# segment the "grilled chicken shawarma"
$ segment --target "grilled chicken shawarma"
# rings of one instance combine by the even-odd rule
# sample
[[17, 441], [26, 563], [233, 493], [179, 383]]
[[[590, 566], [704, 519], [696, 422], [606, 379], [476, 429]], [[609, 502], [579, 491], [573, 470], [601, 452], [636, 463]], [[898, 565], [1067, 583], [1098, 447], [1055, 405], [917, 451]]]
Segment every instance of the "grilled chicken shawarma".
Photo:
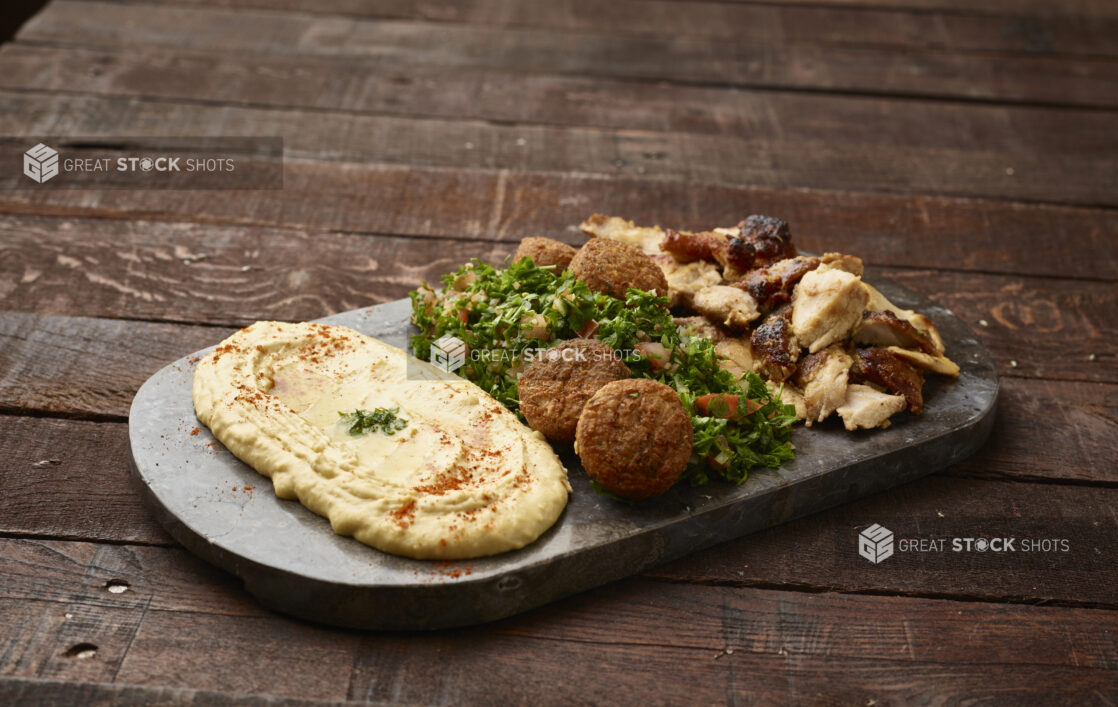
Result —
[[906, 361], [884, 348], [871, 347], [855, 349], [854, 356], [853, 371], [859, 377], [871, 382], [881, 385], [904, 398], [909, 411], [915, 414], [921, 414], [923, 407], [922, 391], [923, 375]]
[[932, 342], [936, 352], [942, 354], [945, 350], [942, 340], [934, 324], [925, 316], [919, 313], [901, 308], [893, 304], [881, 293], [876, 288], [864, 282], [863, 286], [869, 297], [865, 310], [879, 312], [891, 312], [899, 318], [910, 323], [918, 330], [925, 332]]
[[745, 291], [731, 286], [719, 285], [704, 288], [695, 293], [692, 304], [694, 309], [714, 322], [731, 330], [739, 332], [748, 330], [750, 323], [760, 316], [755, 300]]
[[814, 353], [836, 342], [845, 340], [861, 320], [868, 297], [860, 278], [842, 270], [833, 269], [822, 272], [815, 270], [807, 273], [795, 287], [792, 300], [792, 328], [800, 345], [808, 348], [810, 353]]
[[888, 426], [891, 416], [904, 408], [918, 414], [923, 410], [922, 383], [927, 372], [958, 377], [960, 368], [946, 356], [943, 341], [931, 320], [917, 312], [898, 307], [862, 279], [864, 262], [856, 256], [831, 251], [819, 256], [798, 256], [787, 223], [777, 218], [753, 214], [734, 227], [692, 231], [641, 227], [622, 219], [596, 215], [581, 225], [587, 234], [626, 242], [649, 254], [667, 278], [670, 305], [675, 313], [702, 314], [677, 319], [677, 326], [713, 341], [722, 367], [739, 376], [752, 369], [774, 390], [782, 387], [785, 403], [793, 404], [809, 426], [838, 413], [848, 430]]
[[793, 258], [782, 260], [766, 268], [751, 271], [733, 285], [750, 293], [763, 312], [770, 311], [782, 305], [790, 303], [793, 290], [806, 273], [816, 269], [822, 262], [820, 258], [814, 257], [798, 256]]
[[809, 355], [802, 359], [792, 380], [802, 389], [805, 403], [805, 421], [807, 426], [811, 426], [814, 422], [821, 422], [837, 410], [844, 402], [849, 381], [849, 375], [853, 360], [843, 349], [835, 344], [823, 350]]
[[719, 358], [719, 366], [739, 378], [747, 371], [752, 371], [754, 367], [754, 358], [748, 337], [739, 337], [717, 326], [702, 316], [676, 318], [674, 321], [681, 334], [701, 337], [711, 340], [714, 344], [716, 354]]
[[795, 257], [797, 253], [792, 241], [788, 223], [778, 218], [761, 215], [750, 215], [739, 225], [740, 233], [739, 238], [751, 247], [753, 254], [753, 267], [766, 267], [781, 260]]
[[846, 397], [843, 403], [836, 411], [842, 419], [845, 427], [849, 431], [860, 429], [885, 428], [889, 426], [891, 416], [905, 409], [906, 403], [902, 396], [883, 393], [869, 386], [860, 384], [852, 384], [847, 387]]
[[834, 269], [843, 270], [859, 277], [863, 276], [864, 266], [862, 259], [856, 256], [834, 252], [826, 252], [820, 258], [821, 264], [819, 269], [823, 270]]
[[958, 377], [960, 371], [959, 366], [942, 354], [933, 356], [923, 352], [906, 349], [896, 346], [888, 346], [887, 350], [922, 370], [951, 377]]
[[725, 247], [730, 237], [720, 233], [708, 232], [690, 233], [667, 229], [664, 238], [659, 247], [665, 253], [670, 254], [677, 262], [686, 263], [697, 261], [711, 261], [715, 259], [714, 253], [717, 249]]
[[672, 256], [661, 254], [650, 256], [664, 273], [668, 286], [669, 306], [673, 308], [683, 307], [691, 308], [695, 294], [704, 288], [723, 284], [722, 276], [717, 265], [713, 262], [701, 260], [684, 263], [676, 261]]
[[768, 316], [752, 333], [750, 338], [755, 362], [755, 368], [763, 377], [776, 382], [784, 381], [795, 372], [801, 349], [792, 331], [788, 307]]
[[905, 349], [919, 349], [930, 355], [936, 355], [935, 344], [927, 333], [918, 330], [908, 322], [899, 318], [891, 311], [878, 312], [864, 311], [860, 322], [852, 337], [852, 341], [857, 344], [886, 347], [895, 346]]
[[795, 409], [797, 418], [806, 420], [810, 419], [808, 413], [804, 398], [803, 391], [789, 381], [778, 384], [766, 380], [766, 386], [770, 393], [774, 395], [778, 393], [783, 404], [788, 405], [792, 405]]
[[653, 227], [639, 227], [631, 221], [615, 217], [611, 217], [600, 214], [595, 214], [579, 225], [580, 229], [589, 236], [608, 238], [626, 243], [638, 249], [647, 255], [656, 255], [661, 253], [660, 244], [665, 236], [665, 232], [657, 226]]

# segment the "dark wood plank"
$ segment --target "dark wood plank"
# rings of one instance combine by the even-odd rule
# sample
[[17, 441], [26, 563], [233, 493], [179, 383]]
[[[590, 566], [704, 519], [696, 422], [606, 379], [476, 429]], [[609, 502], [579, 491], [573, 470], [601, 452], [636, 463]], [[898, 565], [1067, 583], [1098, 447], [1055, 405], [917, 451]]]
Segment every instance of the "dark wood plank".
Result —
[[952, 468], [951, 474], [995, 479], [1052, 480], [1118, 485], [1118, 386], [1108, 384], [1002, 378], [994, 429], [987, 444], [972, 458]]
[[187, 354], [218, 342], [232, 333], [233, 329], [121, 320], [37, 316], [7, 312], [0, 315], [0, 410], [9, 411], [40, 411], [66, 415], [118, 419], [126, 416], [133, 396], [145, 379], [166, 365]]
[[511, 244], [469, 240], [376, 237], [267, 228], [220, 227], [206, 224], [92, 220], [0, 219], [5, 241], [1, 245], [0, 300], [8, 310], [103, 317], [123, 315], [133, 318], [234, 325], [244, 325], [260, 319], [304, 320], [406, 297], [421, 281], [434, 281], [474, 257], [497, 264], [512, 253]]
[[[577, 173], [710, 183], [992, 197], [1096, 205], [1116, 203], [1113, 119], [1108, 113], [1084, 112], [1069, 117], [1060, 111], [1040, 111], [1036, 130], [1022, 128], [1021, 134], [1038, 136], [1028, 150], [1022, 149], [1013, 132], [1006, 132], [1001, 121], [985, 122], [981, 141], [965, 133], [928, 127], [929, 145], [922, 138], [924, 119], [904, 102], [879, 103], [878, 124], [904, 126], [905, 140], [829, 140], [825, 131], [805, 135], [769, 134], [748, 130], [733, 136], [573, 127], [528, 126], [313, 111], [220, 106], [208, 104], [0, 91], [7, 109], [0, 117], [3, 134], [153, 136], [164, 134], [195, 135], [267, 135], [283, 137], [287, 160], [328, 160], [334, 162]], [[830, 124], [837, 130], [850, 130], [842, 119]], [[1060, 116], [1067, 122], [1059, 132]]]
[[[8, 307], [26, 312], [0, 314], [0, 339], [5, 342], [6, 371], [0, 367], [0, 406], [64, 414], [123, 414], [132, 391], [163, 364], [224, 338], [227, 329], [53, 316], [66, 311], [92, 317], [130, 316], [242, 326], [260, 319], [311, 319], [397, 297], [477, 254], [499, 264], [508, 252], [483, 242], [409, 241], [336, 236], [337, 248], [329, 248], [329, 240], [288, 237], [289, 248], [274, 248], [267, 231], [257, 234], [265, 256], [246, 255], [244, 233], [237, 233], [235, 248], [220, 247], [228, 232], [212, 231], [189, 249], [168, 243], [127, 244], [117, 250], [103, 243], [91, 249], [72, 243], [33, 251], [35, 258], [12, 258], [0, 281], [8, 283], [3, 300]], [[1118, 328], [1112, 315], [1118, 293], [1113, 283], [924, 270], [884, 269], [882, 274], [947, 306], [971, 326], [994, 354], [1002, 375], [1118, 383]], [[178, 244], [183, 230], [140, 226], [136, 230], [150, 234], [160, 231]]]
[[928, 296], [933, 301], [945, 305], [974, 328], [980, 339], [993, 352], [1002, 375], [1078, 380], [1118, 382], [1118, 318], [1113, 315], [1118, 289], [1111, 283], [995, 276], [974, 276], [947, 271], [886, 270], [886, 277]]
[[[1114, 487], [1090, 488], [1060, 484], [1015, 484], [1004, 490], [995, 482], [963, 479], [937, 474], [904, 486], [703, 551], [648, 572], [649, 576], [684, 582], [703, 582], [821, 591], [843, 591], [934, 596], [968, 596], [992, 601], [1063, 602], [1056, 594], [1114, 608], [1116, 598], [1111, 585], [1097, 586], [1100, 570], [1110, 563], [1111, 541], [1118, 524], [1113, 512]], [[948, 542], [943, 553], [900, 552], [875, 566], [856, 556], [857, 532], [873, 523], [882, 524], [899, 538], [938, 537], [1050, 537], [1068, 539], [1070, 553], [1055, 561], [1009, 553], [998, 557], [954, 552]], [[1036, 449], [1048, 447], [1048, 437], [1035, 438]], [[1003, 443], [995, 440], [992, 454]]]
[[[779, 0], [780, 4], [793, 5], [826, 6], [861, 8], [877, 8], [886, 7], [911, 12], [948, 10], [974, 16], [995, 15], [1004, 15], [1045, 19], [1053, 17], [1070, 16], [1089, 18], [1114, 17], [1118, 12], [1114, 5], [1106, 0], [991, 0], [978, 4], [965, 0]], [[718, 0], [727, 2], [748, 4], [759, 0]], [[689, 3], [696, 0], [674, 0]]]
[[[964, 522], [985, 519], [1000, 522], [1019, 515], [1027, 519], [1094, 519], [1113, 524], [1106, 511], [1118, 478], [1118, 452], [1110, 442], [1115, 436], [1113, 385], [1078, 405], [1068, 399], [1090, 385], [1009, 379], [999, 415], [1006, 419], [995, 431], [988, 445], [973, 458], [941, 475], [725, 545], [652, 574], [683, 581], [730, 581], [743, 584], [784, 584], [844, 591], [870, 591], [881, 582], [894, 591], [918, 595], [1002, 597], [1022, 601], [1114, 603], [1109, 581], [1101, 581], [1107, 571], [1031, 572], [1028, 577], [997, 567], [914, 572], [912, 566], [894, 562], [870, 570], [853, 552], [854, 528], [874, 521], [913, 536], [912, 522], [955, 523], [960, 533]], [[0, 533], [20, 537], [79, 538], [117, 543], [171, 544], [146, 507], [127, 470], [127, 424], [0, 416], [0, 453], [12, 461], [0, 474], [6, 496], [0, 503]], [[984, 475], [1004, 480], [1071, 481], [1078, 485], [1055, 486], [960, 478]], [[1044, 417], [1035, 417], [1017, 401], [1035, 399], [1047, 407]], [[1078, 424], [1054, 430], [1048, 421], [1063, 418]], [[163, 564], [151, 573], [178, 575]], [[1037, 452], [1048, 447], [1062, 450], [1058, 456]], [[1053, 520], [1051, 532], [1059, 532], [1061, 521]], [[1052, 395], [1050, 407], [1041, 395]], [[198, 603], [213, 601], [205, 594]]]
[[1107, 113], [925, 101], [906, 101], [774, 91], [745, 91], [620, 80], [526, 74], [511, 70], [434, 67], [391, 67], [385, 71], [371, 71], [367, 60], [343, 56], [315, 57], [280, 55], [231, 56], [152, 47], [124, 51], [13, 44], [0, 51], [0, 87], [22, 90], [190, 100], [236, 105], [267, 106], [555, 125], [596, 126], [632, 130], [696, 133], [776, 141], [784, 139], [813, 140], [834, 144], [876, 145], [955, 149], [969, 148], [1020, 154], [1023, 142], [1033, 151], [1062, 155], [1093, 154], [1117, 143], [1109, 128], [1114, 117]]
[[0, 420], [0, 458], [6, 460], [0, 468], [0, 485], [4, 490], [0, 503], [0, 533], [65, 538], [77, 538], [131, 543], [170, 544], [174, 542], [159, 526], [141, 499], [141, 488], [132, 480], [128, 467], [130, 455], [127, 424], [1, 415]]
[[[515, 702], [543, 693], [557, 701], [607, 699], [619, 689], [653, 686], [665, 700], [783, 695], [846, 694], [897, 700], [931, 694], [1012, 694], [1019, 689], [1099, 690], [1112, 682], [1118, 657], [1109, 636], [1118, 625], [1118, 612], [1097, 609], [1051, 608], [890, 597], [820, 594], [628, 580], [537, 611], [480, 628], [419, 635], [362, 635], [317, 628], [275, 616], [244, 600], [242, 591], [179, 551], [166, 549], [0, 540], [0, 561], [6, 568], [5, 594], [32, 617], [57, 623], [66, 607], [82, 606], [89, 615], [141, 615], [131, 635], [99, 636], [98, 651], [112, 657], [124, 650], [116, 682], [216, 690], [408, 702], [477, 701], [486, 697]], [[39, 665], [11, 660], [58, 643], [47, 631], [14, 641], [0, 670], [19, 677], [36, 677]], [[276, 664], [297, 645], [316, 658]], [[105, 585], [112, 580], [129, 582], [125, 593], [109, 593]], [[80, 670], [71, 660], [55, 677]], [[244, 605], [244, 612], [222, 612], [227, 605]], [[185, 568], [177, 574], [162, 571], [175, 563]], [[686, 685], [665, 675], [688, 674]], [[19, 620], [5, 611], [0, 625]], [[975, 632], [976, 624], [998, 629]]]
[[[1113, 107], [1118, 104], [1118, 64], [1107, 58], [1030, 56], [888, 46], [785, 42], [779, 34], [763, 34], [751, 40], [727, 42], [698, 37], [619, 36], [608, 32], [554, 32], [548, 29], [504, 28], [398, 21], [393, 22], [287, 13], [83, 2], [57, 0], [26, 25], [17, 37], [19, 41], [107, 48], [156, 44], [230, 53], [289, 53], [374, 57], [379, 65], [425, 64], [517, 69], [536, 72], [823, 90]], [[248, 23], [254, 27], [252, 33], [239, 30]]]
[[142, 686], [111, 683], [0, 677], [0, 699], [9, 704], [30, 705], [34, 704], [144, 706], [157, 704], [163, 707], [192, 707], [200, 705], [210, 705], [217, 707], [243, 705], [258, 707], [282, 705], [295, 707], [336, 704], [332, 702], [279, 697], [267, 694], [263, 695], [153, 686]]
[[1110, 39], [1118, 29], [1118, 24], [1095, 10], [1089, 18], [1052, 14], [1042, 17], [1022, 17], [1020, 6], [1001, 16], [954, 12], [914, 12], [907, 7], [883, 8], [884, 2], [866, 7], [825, 6], [819, 2], [808, 8], [790, 3], [733, 3], [698, 0], [686, 3], [669, 0], [615, 0], [605, 7], [593, 0], [567, 0], [561, 3], [540, 3], [529, 0], [392, 0], [372, 4], [359, 0], [144, 0], [144, 4], [272, 10], [386, 20], [413, 20], [502, 27], [532, 27], [629, 35], [691, 36], [750, 42], [778, 36], [786, 43], [825, 43], [995, 51], [1035, 54], [1065, 54], [1114, 55], [1118, 50]]
[[[379, 246], [323, 234], [324, 230], [513, 242], [527, 235], [545, 235], [579, 245], [585, 240], [576, 225], [594, 211], [620, 215], [642, 223], [696, 229], [735, 224], [750, 212], [777, 215], [791, 222], [794, 239], [804, 250], [854, 252], [873, 265], [961, 270], [1118, 280], [1118, 251], [1112, 245], [1118, 229], [1118, 211], [956, 199], [705, 185], [586, 175], [498, 172], [311, 163], [286, 164], [285, 189], [247, 192], [170, 192], [154, 190], [50, 191], [9, 191], [0, 193], [0, 212], [95, 217], [90, 219], [0, 218], [3, 281], [0, 296], [20, 287], [34, 288], [37, 276], [63, 265], [56, 260], [60, 252], [82, 260], [92, 256], [106, 263], [135, 259], [132, 254], [111, 255], [94, 251], [105, 246], [118, 253], [126, 243], [144, 260], [160, 259], [160, 246], [169, 250], [168, 268], [177, 254], [192, 255], [195, 241], [241, 267], [268, 259], [267, 248], [249, 256], [238, 253], [235, 239], [255, 239], [250, 233], [217, 224], [249, 224], [273, 227], [265, 230], [269, 245], [289, 257], [314, 238], [322, 261], [348, 265], [351, 256], [363, 263]], [[119, 223], [136, 219], [199, 222], [203, 224]], [[450, 247], [462, 259], [477, 254], [463, 244]], [[172, 282], [187, 276], [180, 272], [172, 274]]]

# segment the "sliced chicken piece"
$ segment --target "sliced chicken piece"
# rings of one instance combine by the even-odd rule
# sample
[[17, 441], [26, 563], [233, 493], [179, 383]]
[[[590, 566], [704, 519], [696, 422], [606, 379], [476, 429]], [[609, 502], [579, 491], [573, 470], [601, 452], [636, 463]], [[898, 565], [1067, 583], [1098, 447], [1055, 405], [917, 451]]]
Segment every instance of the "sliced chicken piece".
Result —
[[657, 226], [651, 227], [639, 227], [633, 222], [617, 217], [611, 217], [600, 214], [595, 214], [579, 225], [580, 229], [589, 236], [608, 238], [626, 243], [640, 250], [647, 255], [654, 255], [661, 254], [660, 244], [665, 238], [665, 232]]
[[863, 275], [864, 271], [863, 261], [859, 257], [835, 252], [829, 252], [820, 257], [821, 262], [820, 269], [824, 270], [829, 269], [836, 269], [845, 271], [860, 277]]
[[794, 288], [806, 273], [819, 267], [821, 260], [815, 257], [798, 256], [794, 258], [782, 260], [766, 268], [751, 271], [733, 285], [750, 293], [758, 303], [759, 307], [764, 313], [789, 302]]
[[749, 337], [729, 338], [715, 343], [715, 352], [719, 359], [719, 366], [733, 374], [736, 379], [740, 379], [745, 373], [754, 370], [754, 360]]
[[837, 412], [842, 419], [847, 430], [885, 428], [890, 425], [889, 419], [892, 415], [905, 409], [906, 401], [902, 396], [883, 393], [867, 385], [851, 384], [847, 386], [845, 401], [837, 408]]
[[795, 257], [797, 252], [792, 240], [788, 223], [778, 218], [761, 215], [750, 215], [739, 226], [739, 238], [749, 245], [754, 250], [754, 267], [766, 267], [781, 260]]
[[691, 316], [689, 317], [675, 317], [673, 321], [681, 335], [697, 336], [709, 339], [715, 343], [733, 337], [730, 333], [712, 323], [703, 316]]
[[748, 329], [751, 322], [760, 316], [755, 300], [745, 291], [731, 286], [717, 285], [701, 289], [693, 297], [693, 308], [714, 322], [731, 330], [740, 332]]
[[911, 310], [905, 310], [893, 304], [873, 286], [863, 283], [869, 297], [866, 307], [866, 311], [883, 312], [891, 312], [899, 318], [911, 324], [914, 328], [928, 336], [932, 343], [936, 353], [944, 353], [945, 349], [942, 339], [932, 321], [924, 315]]
[[793, 381], [803, 389], [806, 411], [806, 425], [810, 426], [815, 422], [822, 422], [844, 403], [853, 359], [837, 345], [833, 345], [823, 350], [805, 357], [801, 360]]
[[920, 369], [951, 377], [958, 377], [960, 370], [958, 365], [942, 354], [931, 355], [926, 353], [894, 346], [889, 346], [887, 350], [910, 363]]
[[756, 250], [754, 246], [741, 238], [734, 236], [721, 243], [715, 243], [712, 248], [712, 257], [722, 267], [724, 279], [729, 282], [735, 282], [739, 280], [748, 272], [757, 267], [764, 267], [756, 261]]
[[794, 373], [801, 349], [793, 334], [789, 316], [789, 307], [768, 316], [751, 334], [751, 344], [754, 357], [754, 369], [768, 380], [780, 382], [785, 380]]
[[779, 395], [782, 404], [795, 406], [796, 416], [801, 419], [807, 419], [808, 414], [803, 391], [791, 383], [787, 381], [783, 383], [774, 383], [770, 381], [766, 381], [766, 385], [771, 395], [775, 396]]
[[679, 262], [684, 263], [702, 260], [709, 261], [714, 259], [714, 251], [720, 248], [724, 248], [729, 239], [726, 235], [714, 231], [695, 233], [667, 229], [665, 238], [660, 244], [661, 250], [670, 255]]
[[894, 346], [906, 349], [918, 349], [932, 355], [936, 354], [935, 344], [928, 334], [918, 330], [909, 322], [899, 318], [891, 311], [876, 312], [872, 311], [864, 311], [861, 320], [852, 337], [854, 343], [872, 346]]
[[861, 320], [869, 295], [863, 287], [860, 278], [845, 271], [834, 269], [823, 272], [816, 270], [807, 273], [793, 290], [791, 323], [798, 342], [812, 353], [819, 351], [833, 343], [844, 340]]
[[691, 317], [675, 318], [674, 322], [682, 335], [702, 337], [711, 340], [714, 344], [720, 367], [730, 372], [738, 379], [746, 372], [754, 369], [754, 358], [748, 337], [737, 337], [701, 316]]
[[883, 386], [894, 393], [901, 395], [905, 400], [909, 411], [915, 414], [921, 414], [923, 405], [922, 395], [923, 375], [906, 360], [883, 348], [872, 347], [856, 349], [854, 357], [853, 370], [856, 375], [866, 380]]
[[686, 263], [677, 262], [672, 256], [661, 254], [650, 256], [662, 270], [668, 283], [669, 306], [674, 308], [679, 306], [692, 307], [695, 294], [701, 289], [722, 284], [723, 280], [717, 265], [713, 262], [700, 260]]

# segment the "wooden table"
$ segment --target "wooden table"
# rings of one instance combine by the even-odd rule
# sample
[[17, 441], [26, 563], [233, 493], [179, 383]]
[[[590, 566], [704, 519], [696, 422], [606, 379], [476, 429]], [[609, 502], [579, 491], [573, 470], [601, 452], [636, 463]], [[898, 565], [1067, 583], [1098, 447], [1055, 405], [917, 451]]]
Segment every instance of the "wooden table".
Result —
[[[650, 0], [486, 1], [233, 0], [53, 1], [0, 51], [0, 136], [280, 135], [286, 144], [283, 191], [8, 190], [0, 196], [0, 702], [220, 703], [268, 697], [444, 703], [933, 703], [965, 701], [1113, 704], [1118, 698], [1118, 575], [1113, 553], [1118, 462], [1118, 4], [1095, 0], [921, 0], [786, 2]], [[427, 634], [376, 634], [328, 630], [261, 609], [229, 576], [187, 555], [157, 526], [128, 475], [126, 417], [132, 395], [151, 372], [257, 318], [305, 319], [394, 299], [474, 255], [496, 263], [526, 234], [582, 242], [572, 225], [596, 210], [667, 225], [711, 227], [760, 211], [788, 219], [801, 249], [849, 251], [953, 309], [997, 356], [1003, 383], [995, 435], [977, 457], [925, 480], [709, 550], [629, 579], [493, 625]], [[1004, 518], [1049, 519], [1052, 535], [1096, 533], [1094, 563], [1081, 571], [892, 561], [871, 566], [852, 551], [857, 529], [874, 522], [902, 530]]]

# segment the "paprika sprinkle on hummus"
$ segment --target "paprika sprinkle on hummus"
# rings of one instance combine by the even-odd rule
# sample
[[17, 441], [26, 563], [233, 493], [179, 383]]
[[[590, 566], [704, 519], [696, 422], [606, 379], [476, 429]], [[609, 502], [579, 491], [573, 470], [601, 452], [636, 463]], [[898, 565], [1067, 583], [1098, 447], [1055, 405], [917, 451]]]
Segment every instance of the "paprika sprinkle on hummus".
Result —
[[277, 497], [296, 500], [329, 520], [334, 531], [389, 553], [425, 559], [464, 559], [508, 551], [530, 543], [558, 520], [569, 495], [566, 471], [547, 441], [475, 384], [461, 379], [408, 379], [408, 365], [421, 365], [403, 351], [350, 329], [313, 323], [258, 322], [232, 335], [196, 366], [193, 393], [196, 415], [229, 450], [272, 481]]

